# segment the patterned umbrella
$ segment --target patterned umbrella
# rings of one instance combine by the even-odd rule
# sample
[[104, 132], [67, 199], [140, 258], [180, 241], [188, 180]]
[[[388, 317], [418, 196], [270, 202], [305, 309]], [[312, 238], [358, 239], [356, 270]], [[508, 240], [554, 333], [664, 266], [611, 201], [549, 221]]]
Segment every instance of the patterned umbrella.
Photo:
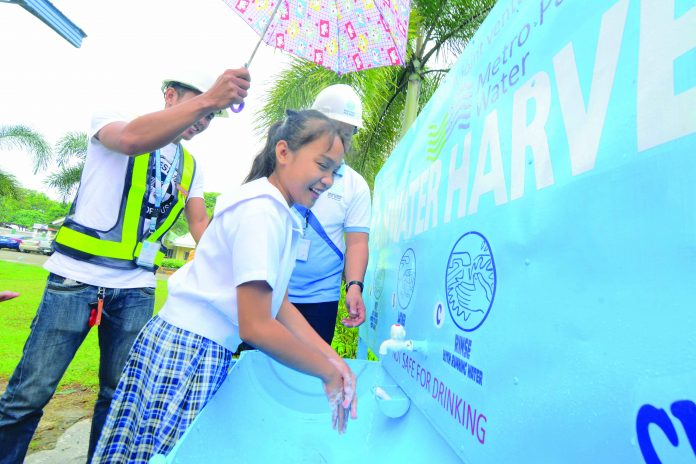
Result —
[[[261, 36], [260, 40], [274, 47], [342, 74], [381, 66], [402, 65], [405, 61], [405, 52], [411, 0], [222, 0], [236, 12]], [[249, 65], [258, 47], [258, 42], [247, 64]]]

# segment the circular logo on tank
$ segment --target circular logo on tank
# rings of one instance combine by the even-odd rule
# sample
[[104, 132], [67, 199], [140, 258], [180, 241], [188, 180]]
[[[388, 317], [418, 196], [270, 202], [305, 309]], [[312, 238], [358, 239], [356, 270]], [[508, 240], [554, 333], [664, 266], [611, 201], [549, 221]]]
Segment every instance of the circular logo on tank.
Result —
[[445, 287], [448, 309], [453, 321], [461, 330], [469, 332], [475, 330], [481, 326], [487, 317], [494, 301], [497, 279], [494, 259], [488, 240], [480, 233], [472, 231], [461, 236], [455, 244], [450, 254], [447, 266]]
[[414, 251], [409, 248], [402, 256], [400, 262], [398, 271], [397, 292], [397, 297], [399, 305], [402, 309], [406, 309], [409, 304], [414, 291], [416, 279], [416, 260]]

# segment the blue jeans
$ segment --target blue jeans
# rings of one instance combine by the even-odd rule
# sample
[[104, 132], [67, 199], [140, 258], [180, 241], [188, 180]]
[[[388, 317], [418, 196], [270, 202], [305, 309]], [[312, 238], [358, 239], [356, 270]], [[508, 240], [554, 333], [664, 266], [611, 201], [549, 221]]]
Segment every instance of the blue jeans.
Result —
[[[0, 401], [0, 464], [22, 463], [31, 439], [43, 413], [43, 409], [54, 393], [61, 378], [90, 329], [88, 321], [91, 310], [89, 304], [97, 300], [97, 287], [69, 280], [54, 274], [49, 274], [43, 297], [31, 326], [31, 331], [23, 350], [23, 354]], [[151, 318], [154, 307], [154, 288], [116, 289], [106, 288], [101, 324], [98, 328], [100, 355], [99, 377], [100, 387], [92, 422], [88, 456], [88, 463], [93, 453], [107, 415], [111, 400], [134, 340], [145, 323]]]

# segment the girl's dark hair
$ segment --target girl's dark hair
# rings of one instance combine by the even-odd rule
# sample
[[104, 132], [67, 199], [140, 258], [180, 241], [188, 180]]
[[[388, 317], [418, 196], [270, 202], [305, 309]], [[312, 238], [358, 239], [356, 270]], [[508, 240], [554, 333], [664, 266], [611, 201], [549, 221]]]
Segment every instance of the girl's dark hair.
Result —
[[295, 151], [325, 135], [329, 135], [332, 142], [335, 137], [339, 136], [345, 147], [347, 142], [332, 121], [319, 111], [310, 109], [298, 111], [286, 110], [286, 115], [284, 119], [276, 122], [270, 126], [265, 145], [259, 154], [255, 157], [251, 169], [244, 182], [245, 183], [264, 177], [268, 177], [273, 173], [276, 163], [275, 147], [279, 141], [285, 140], [290, 150]]

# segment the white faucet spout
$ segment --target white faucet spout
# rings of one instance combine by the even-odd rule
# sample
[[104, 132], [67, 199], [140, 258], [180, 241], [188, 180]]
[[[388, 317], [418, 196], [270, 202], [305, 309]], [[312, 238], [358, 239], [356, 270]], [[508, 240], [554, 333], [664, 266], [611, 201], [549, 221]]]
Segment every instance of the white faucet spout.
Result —
[[427, 351], [427, 341], [422, 341], [406, 340], [405, 337], [406, 332], [403, 326], [399, 324], [392, 324], [390, 331], [390, 338], [381, 343], [379, 350], [379, 356], [386, 356], [389, 352], [400, 351], [421, 351], [424, 355]]
[[388, 339], [383, 342], [380, 346], [379, 353], [382, 356], [387, 355], [389, 352], [405, 350], [411, 351], [413, 348], [413, 344], [411, 340], [402, 340]]

